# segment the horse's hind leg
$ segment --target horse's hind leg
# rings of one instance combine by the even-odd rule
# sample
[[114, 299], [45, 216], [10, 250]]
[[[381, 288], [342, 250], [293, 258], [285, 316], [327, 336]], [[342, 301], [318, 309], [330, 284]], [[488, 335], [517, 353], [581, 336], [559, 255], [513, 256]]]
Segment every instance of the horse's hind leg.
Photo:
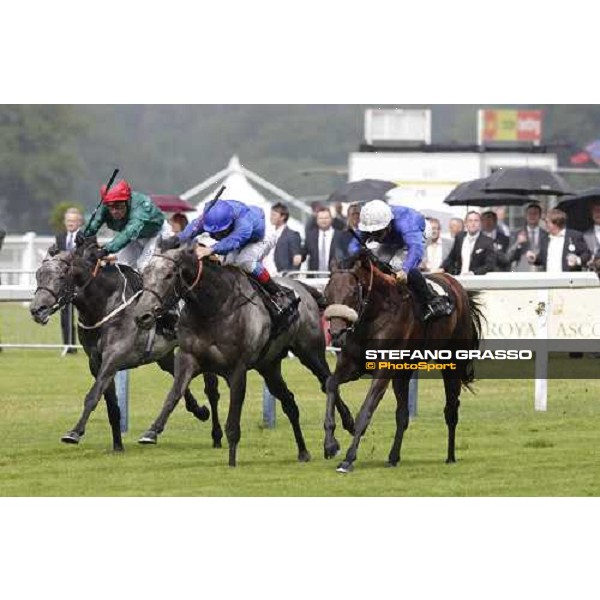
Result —
[[120, 452], [124, 450], [121, 434], [120, 423], [120, 409], [115, 387], [114, 377], [104, 392], [109, 421], [111, 427], [113, 439], [113, 450], [116, 452]]
[[338, 472], [346, 473], [353, 469], [353, 464], [357, 456], [357, 452], [361, 437], [363, 436], [379, 403], [383, 397], [389, 384], [389, 379], [374, 378], [366, 398], [360, 410], [356, 423], [356, 431], [351, 445], [347, 452], [345, 459], [337, 468]]
[[[194, 415], [198, 420], [203, 421], [209, 420], [210, 412], [206, 406], [200, 406], [188, 387], [184, 393], [184, 395], [186, 410]], [[173, 351], [168, 354], [157, 361], [157, 363], [163, 371], [170, 373], [174, 377], [174, 353]]]
[[301, 429], [299, 415], [299, 410], [296, 402], [294, 396], [287, 386], [281, 374], [281, 362], [277, 361], [260, 371], [265, 380], [270, 392], [281, 401], [283, 411], [288, 418], [292, 426], [298, 449], [298, 459], [301, 463], [310, 461], [311, 457], [306, 447], [305, 441]]
[[211, 434], [213, 441], [213, 448], [221, 448], [223, 433], [219, 419], [218, 410], [218, 404], [220, 396], [218, 389], [218, 379], [216, 375], [212, 373], [205, 373], [204, 376], [205, 387], [204, 389], [205, 393], [208, 398], [211, 408], [212, 429]]
[[387, 466], [394, 467], [399, 463], [404, 432], [408, 428], [409, 422], [409, 408], [408, 404], [409, 386], [410, 379], [404, 378], [394, 379], [392, 383], [397, 402], [396, 415], [396, 430], [393, 444], [389, 454]]
[[456, 462], [455, 451], [455, 433], [459, 418], [459, 413], [461, 385], [460, 379], [456, 376], [456, 372], [446, 375], [446, 371], [443, 371], [446, 400], [444, 411], [445, 419], [448, 430], [448, 453], [446, 463], [452, 463]]
[[191, 354], [179, 352], [175, 361], [175, 370], [174, 379], [171, 390], [169, 392], [158, 417], [146, 432], [139, 438], [138, 443], [145, 444], [155, 444], [158, 436], [163, 430], [170, 415], [192, 380], [200, 371], [199, 365], [196, 360]]

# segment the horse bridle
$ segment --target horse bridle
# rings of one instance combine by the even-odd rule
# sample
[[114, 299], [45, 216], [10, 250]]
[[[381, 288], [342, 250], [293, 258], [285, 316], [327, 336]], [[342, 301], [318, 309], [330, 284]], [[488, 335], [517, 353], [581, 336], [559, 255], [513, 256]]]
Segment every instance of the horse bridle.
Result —
[[[154, 254], [152, 258], [163, 258], [173, 263], [176, 268], [176, 277], [172, 299], [167, 296], [164, 300], [158, 292], [150, 288], [144, 286], [142, 289], [157, 298], [163, 310], [168, 310], [174, 306], [180, 298], [185, 300], [188, 295], [196, 288], [201, 278], [203, 267], [202, 261], [197, 259], [198, 266], [195, 278], [191, 285], [188, 285], [184, 278], [183, 269], [175, 258], [162, 254]], [[176, 289], [180, 283], [180, 290]]]
[[[96, 270], [92, 273], [85, 283], [81, 286], [75, 286], [73, 271], [73, 264], [59, 257], [57, 261], [67, 266], [67, 276], [70, 282], [66, 285], [61, 287], [58, 294], [53, 290], [45, 286], [38, 285], [34, 292], [34, 296], [39, 291], [45, 291], [55, 298], [54, 306], [50, 307], [53, 312], [74, 301], [77, 297], [78, 293], [83, 292], [95, 277]], [[42, 263], [46, 262], [52, 259], [45, 259]], [[60, 293], [64, 288], [64, 293]]]
[[374, 265], [372, 261], [369, 261], [370, 269], [370, 280], [366, 295], [364, 293], [364, 287], [357, 273], [352, 269], [336, 271], [340, 273], [350, 273], [356, 278], [358, 285], [358, 291], [359, 309], [357, 312], [357, 317], [356, 321], [341, 331], [340, 330], [340, 335], [350, 332], [353, 333], [357, 325], [363, 317], [369, 305], [374, 281]]

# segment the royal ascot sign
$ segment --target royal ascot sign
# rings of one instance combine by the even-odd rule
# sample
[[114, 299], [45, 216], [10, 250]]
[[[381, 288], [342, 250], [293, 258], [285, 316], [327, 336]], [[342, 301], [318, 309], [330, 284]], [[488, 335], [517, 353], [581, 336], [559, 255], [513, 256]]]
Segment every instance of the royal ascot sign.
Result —
[[487, 320], [484, 324], [484, 339], [537, 339], [544, 338], [556, 340], [600, 340], [600, 288], [582, 289], [518, 290], [494, 290], [481, 292], [480, 297]]

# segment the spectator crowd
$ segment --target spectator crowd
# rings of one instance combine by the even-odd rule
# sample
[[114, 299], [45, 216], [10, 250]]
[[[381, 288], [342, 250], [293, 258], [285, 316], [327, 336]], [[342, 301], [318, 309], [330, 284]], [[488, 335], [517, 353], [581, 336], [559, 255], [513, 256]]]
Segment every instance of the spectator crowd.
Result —
[[[525, 224], [521, 229], [511, 231], [494, 210], [469, 211], [464, 219], [450, 218], [447, 232], [443, 231], [440, 220], [428, 217], [429, 233], [420, 269], [427, 273], [449, 273], [453, 275], [475, 274], [480, 275], [493, 271], [516, 272], [547, 272], [580, 271], [586, 269], [591, 259], [600, 257], [600, 202], [591, 208], [594, 226], [583, 233], [568, 227], [567, 214], [557, 209], [547, 210], [545, 215], [540, 204], [531, 203], [524, 210]], [[277, 244], [270, 257], [276, 272], [299, 270], [305, 262], [307, 271], [329, 272], [333, 261], [340, 262], [349, 256], [349, 247], [360, 218], [360, 205], [349, 205], [346, 218], [342, 217], [341, 207], [335, 207], [335, 211], [324, 205], [312, 203], [313, 214], [306, 226], [304, 243], [301, 242], [300, 235], [286, 226], [290, 210], [280, 202], [272, 207], [271, 222], [278, 234]]]

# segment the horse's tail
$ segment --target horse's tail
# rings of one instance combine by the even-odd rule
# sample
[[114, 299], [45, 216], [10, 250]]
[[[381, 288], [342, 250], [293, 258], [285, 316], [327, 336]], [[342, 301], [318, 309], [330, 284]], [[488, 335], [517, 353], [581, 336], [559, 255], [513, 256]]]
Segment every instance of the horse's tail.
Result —
[[[469, 306], [469, 311], [472, 328], [471, 349], [478, 349], [483, 333], [483, 323], [486, 319], [482, 309], [482, 305], [480, 299], [480, 292], [474, 291], [467, 291]], [[464, 386], [472, 392], [474, 392], [470, 385], [475, 379], [474, 364], [472, 360], [467, 363], [463, 376], [461, 380]]]
[[320, 291], [313, 287], [299, 280], [296, 280], [315, 300], [319, 308], [321, 315], [327, 307], [327, 302], [324, 295]]

